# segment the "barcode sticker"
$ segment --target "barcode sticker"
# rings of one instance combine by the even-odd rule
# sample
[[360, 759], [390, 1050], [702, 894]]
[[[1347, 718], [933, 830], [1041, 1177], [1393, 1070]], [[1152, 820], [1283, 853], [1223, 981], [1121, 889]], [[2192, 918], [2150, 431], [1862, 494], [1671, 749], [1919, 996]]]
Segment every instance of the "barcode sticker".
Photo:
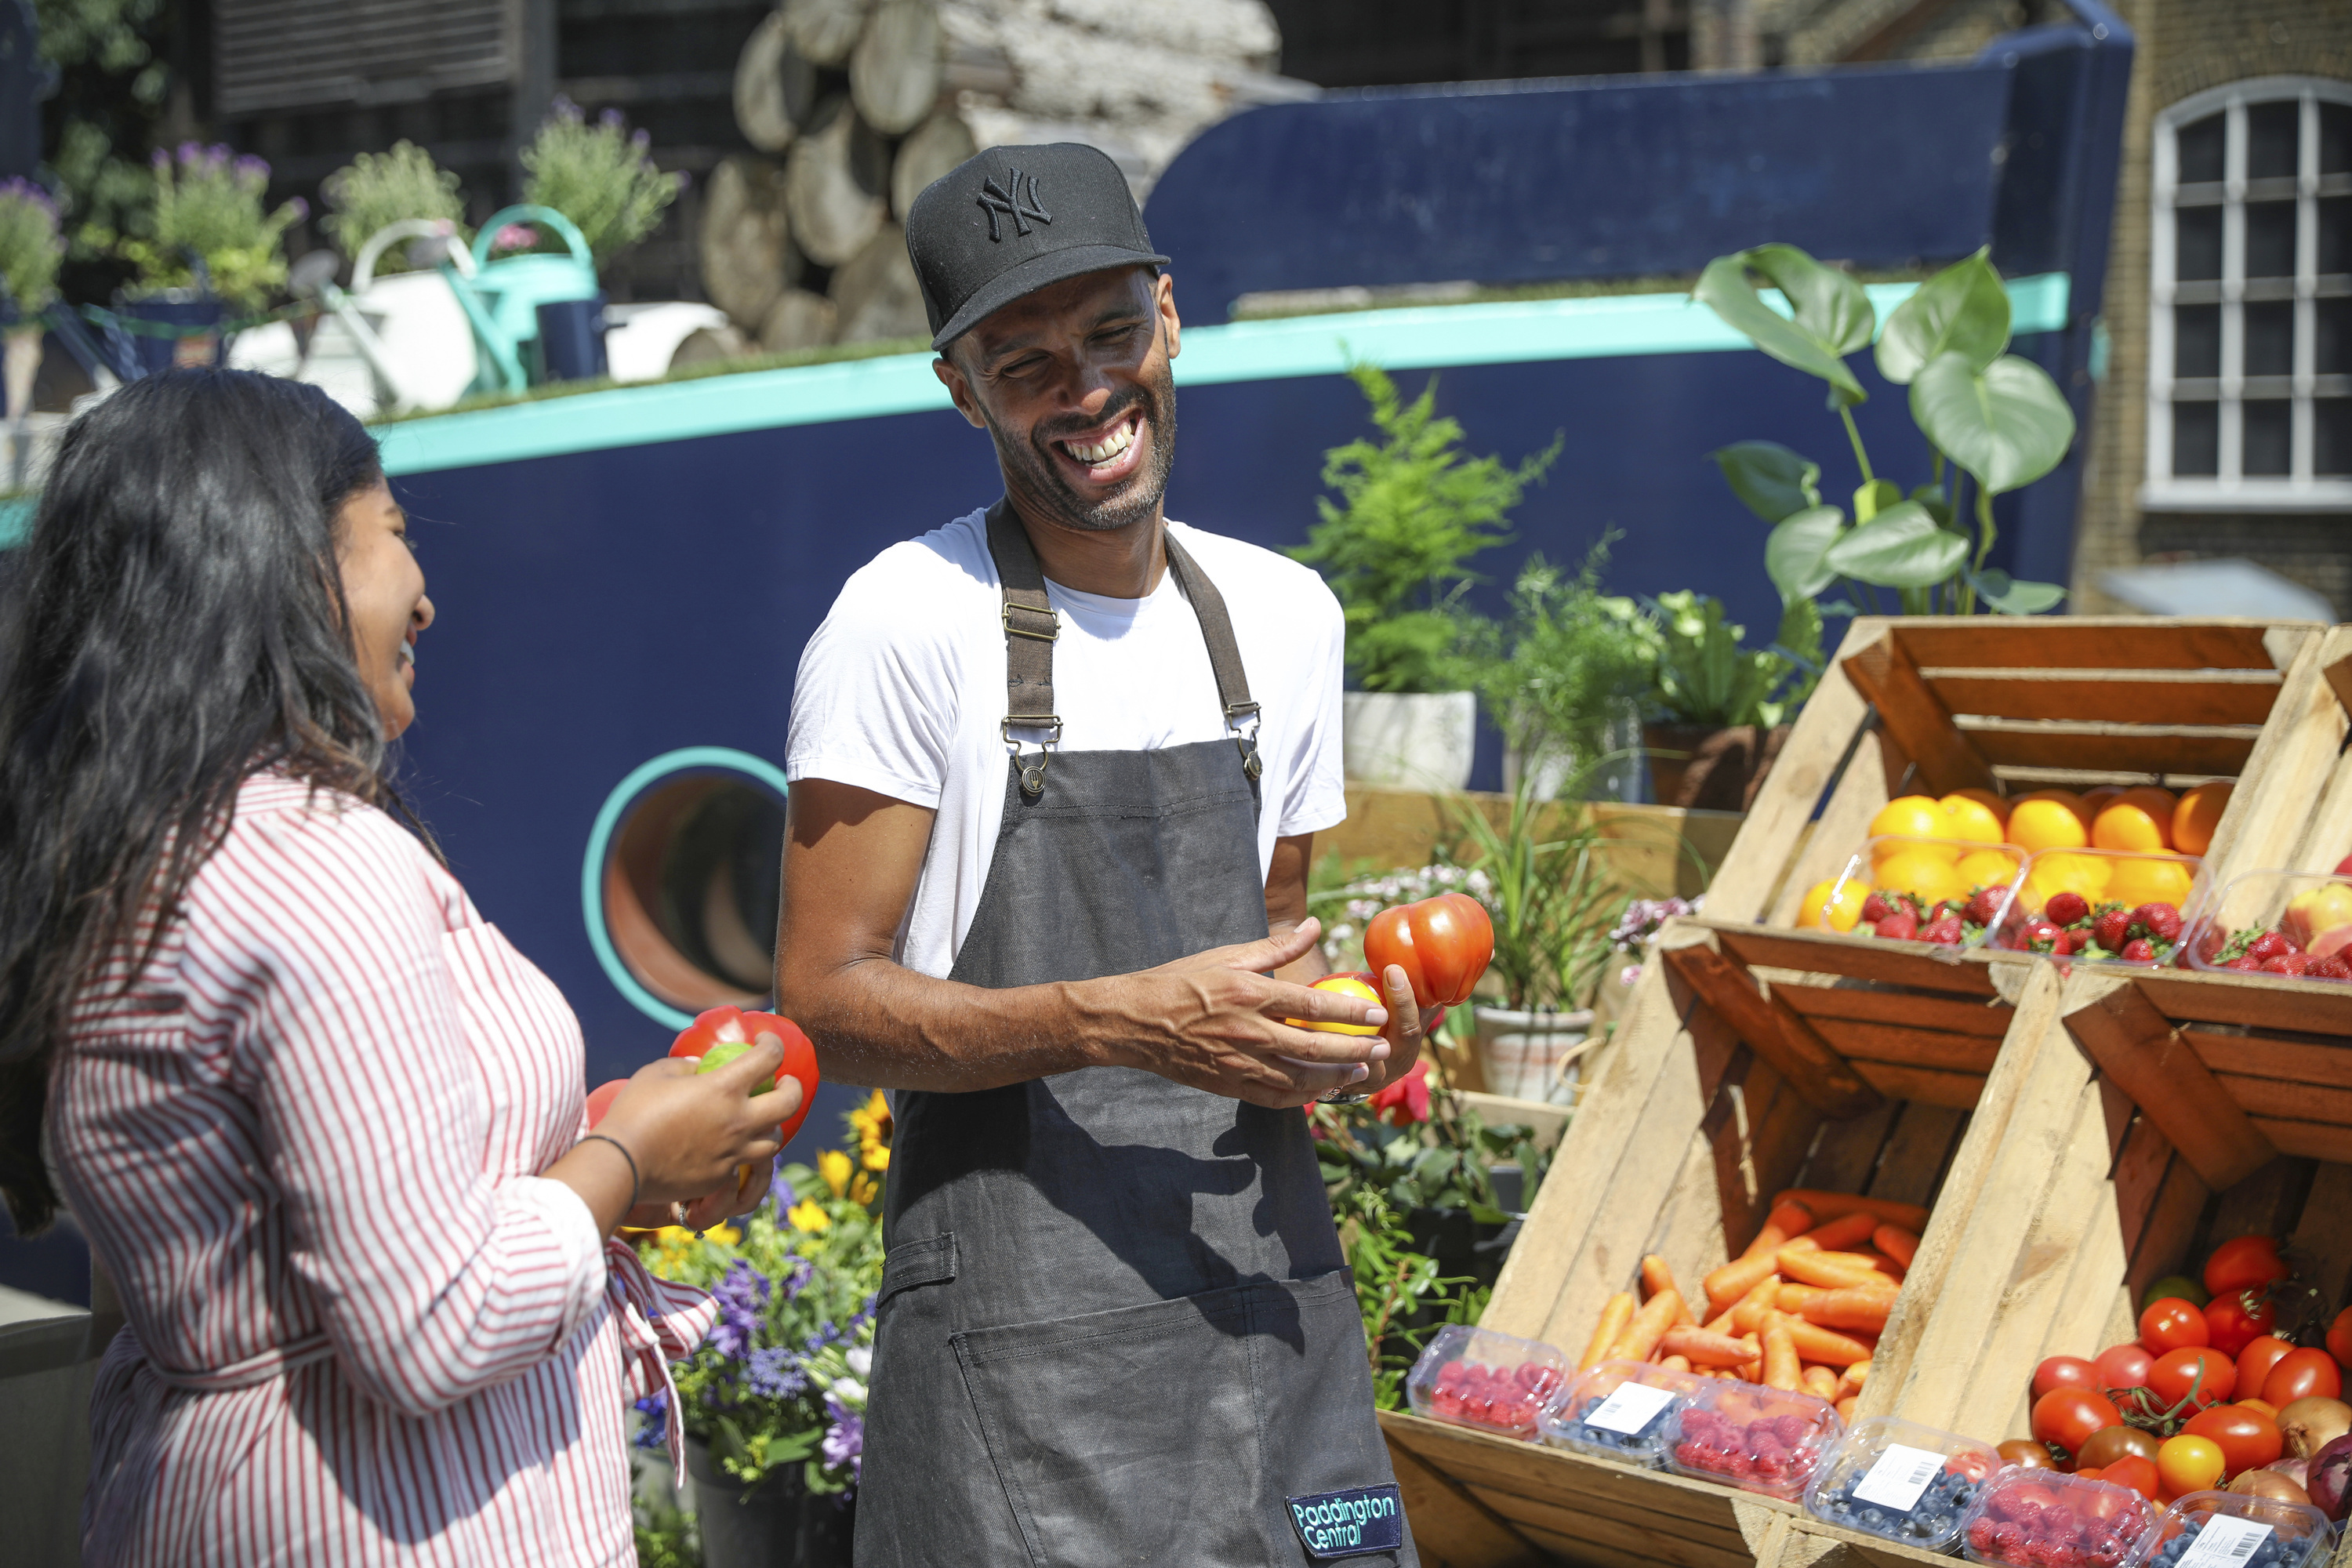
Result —
[[2271, 1527], [2228, 1515], [2210, 1514], [2192, 1544], [2181, 1554], [2176, 1568], [2237, 1568], [2247, 1562], [2272, 1532]]
[[1855, 1499], [1899, 1511], [1909, 1511], [1944, 1465], [1944, 1455], [1893, 1443], [1886, 1447], [1853, 1491]]
[[1672, 1391], [1627, 1381], [1582, 1418], [1590, 1426], [1630, 1436], [1641, 1434], [1676, 1396]]

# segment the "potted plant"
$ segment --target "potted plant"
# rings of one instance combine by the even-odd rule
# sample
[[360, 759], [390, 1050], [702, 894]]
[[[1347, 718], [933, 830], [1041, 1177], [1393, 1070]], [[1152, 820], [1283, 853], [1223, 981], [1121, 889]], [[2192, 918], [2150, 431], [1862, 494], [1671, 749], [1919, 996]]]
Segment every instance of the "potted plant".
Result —
[[1778, 638], [1764, 650], [1742, 647], [1745, 626], [1726, 620], [1720, 601], [1683, 591], [1646, 601], [1656, 649], [1654, 681], [1647, 699], [1651, 717], [1643, 731], [1658, 805], [1741, 812], [1747, 809], [1788, 734], [1789, 721], [1817, 682], [1822, 668], [1821, 611], [1809, 596], [1786, 603]]
[[[1909, 412], [1932, 450], [1931, 474], [1909, 489], [1874, 471], [1850, 410], [1868, 395], [1845, 360], [1874, 342], [1875, 310], [1859, 282], [1790, 246], [1768, 245], [1715, 259], [1704, 271], [1694, 295], [1770, 356], [1823, 380], [1852, 447], [1862, 482], [1852, 497], [1853, 517], [1819, 495], [1820, 466], [1773, 442], [1741, 442], [1712, 454], [1738, 497], [1773, 528], [1765, 550], [1767, 568], [1786, 602], [1812, 598], [1843, 580], [1875, 613], [1886, 588], [1906, 614], [2035, 613], [2054, 607], [2065, 595], [2056, 584], [2018, 582], [1988, 563], [1997, 537], [1991, 499], [2044, 476], [2064, 458], [2076, 433], [2074, 416], [2058, 387], [2039, 366], [2006, 353], [2011, 338], [2011, 302], [1985, 249], [1937, 273], [1890, 313], [1872, 352], [1884, 378], [1908, 388]], [[1781, 293], [1791, 313], [1785, 318], [1760, 299], [1757, 280]]]
[[[651, 1272], [712, 1290], [721, 1306], [718, 1325], [675, 1377], [686, 1431], [688, 1474], [705, 1568], [765, 1568], [777, 1562], [847, 1568], [873, 1348], [874, 1311], [883, 1261], [878, 1173], [888, 1165], [888, 1112], [879, 1094], [850, 1117], [858, 1151], [827, 1150], [814, 1165], [783, 1164], [772, 1200], [733, 1226], [721, 1226], [700, 1237], [670, 1227], [640, 1239], [639, 1251]], [[659, 1395], [638, 1403], [646, 1420], [635, 1440], [648, 1449], [660, 1447], [666, 1410]]]
[[137, 269], [138, 284], [116, 300], [116, 315], [153, 329], [133, 331], [138, 358], [145, 370], [219, 363], [225, 344], [224, 324], [232, 311], [257, 311], [287, 280], [283, 233], [307, 212], [307, 204], [295, 197], [264, 213], [270, 166], [260, 158], [237, 156], [227, 147], [187, 142], [172, 153], [157, 151], [152, 161], [155, 190], [146, 234], [120, 237], [114, 250]]
[[1511, 592], [1507, 616], [1485, 632], [1488, 647], [1478, 692], [1505, 736], [1504, 784], [1516, 794], [1525, 780], [1538, 801], [1556, 798], [1573, 784], [1595, 798], [1635, 801], [1641, 797], [1640, 697], [1653, 680], [1657, 642], [1633, 598], [1602, 595], [1599, 579], [1613, 533], [1593, 546], [1580, 570], [1571, 575], [1537, 552], [1527, 560]]
[[[600, 274], [610, 259], [652, 233], [688, 180], [684, 174], [660, 171], [650, 155], [648, 133], [641, 129], [631, 132], [619, 111], [607, 109], [593, 124], [567, 99], [557, 98], [552, 111], [520, 156], [526, 174], [521, 200], [527, 205], [549, 207], [563, 214], [580, 229]], [[509, 237], [522, 246], [551, 243], [525, 230]]]
[[1507, 540], [1504, 522], [1528, 486], [1539, 480], [1560, 452], [1560, 440], [1513, 468], [1494, 457], [1470, 458], [1462, 453], [1460, 424], [1434, 414], [1434, 378], [1410, 405], [1402, 402], [1391, 379], [1375, 366], [1359, 364], [1349, 373], [1365, 395], [1381, 440], [1359, 439], [1328, 452], [1322, 479], [1340, 499], [1318, 498], [1319, 521], [1292, 555], [1320, 568], [1344, 608], [1348, 661], [1354, 688], [1343, 699], [1343, 748], [1347, 777], [1367, 783], [1448, 790], [1466, 786], [1475, 748], [1476, 663], [1464, 647], [1469, 617], [1460, 600], [1475, 579], [1465, 564], [1472, 555]]
[[16, 431], [6, 489], [24, 489], [26, 453], [20, 423], [29, 411], [33, 385], [42, 356], [42, 314], [56, 296], [55, 281], [64, 252], [55, 205], [46, 191], [30, 182], [20, 179], [0, 182], [0, 384], [5, 385], [5, 416]]
[[[321, 195], [328, 210], [321, 224], [337, 248], [355, 264], [369, 238], [398, 222], [423, 220], [443, 226], [442, 232], [461, 243], [467, 239], [458, 175], [439, 167], [426, 151], [404, 139], [384, 153], [362, 153], [322, 183]], [[372, 268], [377, 279], [406, 272], [416, 266], [404, 248], [387, 248]]]

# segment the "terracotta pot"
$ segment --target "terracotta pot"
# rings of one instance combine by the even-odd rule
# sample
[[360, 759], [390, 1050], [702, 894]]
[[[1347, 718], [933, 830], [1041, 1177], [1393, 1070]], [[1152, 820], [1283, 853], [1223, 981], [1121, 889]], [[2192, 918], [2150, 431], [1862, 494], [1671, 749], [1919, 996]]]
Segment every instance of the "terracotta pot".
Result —
[[1746, 812], [1790, 731], [1787, 725], [1765, 731], [1753, 726], [1723, 727], [1692, 724], [1644, 724], [1643, 741], [1650, 754], [1654, 799], [1664, 806]]

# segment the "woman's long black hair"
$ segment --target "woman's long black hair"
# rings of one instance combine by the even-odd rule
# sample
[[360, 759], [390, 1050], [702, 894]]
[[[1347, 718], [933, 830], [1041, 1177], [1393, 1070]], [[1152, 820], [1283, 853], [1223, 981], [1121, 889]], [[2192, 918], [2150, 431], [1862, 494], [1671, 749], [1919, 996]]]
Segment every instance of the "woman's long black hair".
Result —
[[382, 479], [377, 447], [360, 422], [317, 388], [247, 372], [182, 369], [129, 384], [67, 430], [0, 619], [0, 1187], [21, 1235], [45, 1227], [59, 1201], [43, 1162], [41, 1131], [49, 1079], [74, 994], [117, 944], [138, 942], [142, 960], [162, 938], [186, 885], [226, 834], [241, 781], [273, 764], [314, 784], [398, 808], [386, 780], [383, 723], [356, 665], [337, 563], [335, 518], [344, 500]]

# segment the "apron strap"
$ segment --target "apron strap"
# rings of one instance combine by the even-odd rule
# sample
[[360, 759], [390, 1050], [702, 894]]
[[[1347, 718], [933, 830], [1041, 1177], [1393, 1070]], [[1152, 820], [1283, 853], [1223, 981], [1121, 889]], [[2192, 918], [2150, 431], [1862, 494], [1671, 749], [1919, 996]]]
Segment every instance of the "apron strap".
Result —
[[[1033, 797], [1042, 794], [1049, 748], [1060, 741], [1064, 721], [1055, 714], [1052, 673], [1053, 646], [1059, 634], [1059, 614], [1050, 605], [1041, 568], [1025, 531], [1002, 498], [986, 513], [987, 542], [999, 572], [1003, 602], [1000, 614], [1007, 642], [1008, 704], [999, 732], [1018, 759], [1018, 744], [1010, 732], [1016, 728], [1047, 731], [1035, 761], [1021, 768], [1022, 788]], [[1200, 622], [1226, 721], [1241, 753], [1246, 776], [1255, 783], [1264, 772], [1256, 743], [1259, 707], [1251, 697], [1233, 626], [1222, 595], [1174, 536], [1162, 530], [1170, 568]]]

